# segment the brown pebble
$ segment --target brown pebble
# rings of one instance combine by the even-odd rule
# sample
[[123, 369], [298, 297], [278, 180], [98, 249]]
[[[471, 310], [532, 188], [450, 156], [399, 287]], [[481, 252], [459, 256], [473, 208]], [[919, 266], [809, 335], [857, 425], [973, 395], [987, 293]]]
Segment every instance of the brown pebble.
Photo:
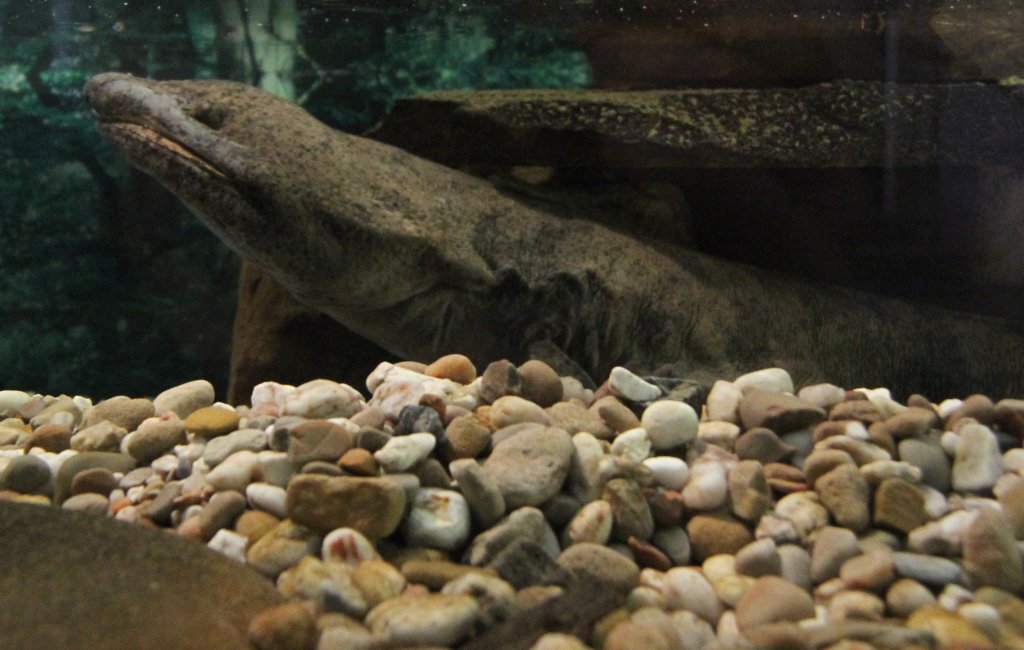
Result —
[[656, 527], [665, 528], [679, 525], [682, 521], [685, 505], [681, 495], [678, 491], [661, 489], [645, 488], [644, 494], [653, 517]]
[[709, 557], [716, 554], [725, 553], [734, 554], [753, 539], [752, 534], [742, 522], [730, 516], [701, 514], [694, 517], [688, 522], [686, 529], [691, 542], [693, 558], [696, 562], [702, 562]]
[[884, 419], [883, 414], [870, 402], [866, 400], [866, 397], [862, 396], [858, 399], [850, 400], [842, 402], [836, 405], [830, 410], [828, 420], [858, 420], [867, 425]]
[[947, 430], [955, 430], [955, 423], [959, 420], [965, 418], [972, 418], [981, 424], [987, 426], [991, 425], [995, 410], [992, 400], [986, 396], [981, 394], [974, 394], [963, 400], [962, 404], [949, 414], [946, 423]]
[[431, 377], [447, 379], [462, 384], [472, 383], [476, 379], [477, 373], [476, 368], [469, 358], [461, 354], [449, 354], [439, 358], [423, 369], [423, 374]]
[[379, 473], [379, 467], [371, 452], [365, 449], [359, 448], [354, 448], [345, 452], [338, 461], [338, 466], [343, 470], [359, 476], [377, 476]]
[[876, 548], [866, 553], [852, 557], [844, 562], [840, 568], [839, 577], [848, 588], [880, 592], [888, 587], [896, 579], [895, 566], [891, 551], [880, 548]]
[[735, 609], [737, 625], [743, 631], [763, 624], [790, 621], [797, 621], [814, 617], [815, 612], [814, 605], [810, 595], [800, 587], [781, 577], [770, 575], [759, 578], [742, 596]]
[[72, 480], [70, 490], [72, 495], [88, 493], [96, 493], [107, 497], [117, 486], [117, 480], [112, 472], [106, 468], [98, 467], [83, 470], [77, 473]]
[[928, 516], [925, 510], [925, 502], [924, 497], [914, 485], [902, 479], [896, 478], [889, 478], [882, 481], [876, 489], [874, 499], [874, 525], [905, 534], [927, 522]]
[[632, 411], [615, 396], [609, 395], [594, 402], [589, 408], [590, 412], [595, 413], [614, 433], [620, 433], [640, 426], [640, 420]]
[[51, 452], [58, 453], [65, 450], [70, 449], [70, 441], [72, 434], [71, 429], [65, 425], [52, 423], [48, 423], [41, 426], [34, 431], [27, 439], [24, 446], [26, 452], [34, 447], [38, 447]]
[[673, 650], [678, 647], [678, 637], [673, 635], [671, 630], [645, 625], [629, 620], [625, 620], [612, 628], [605, 638], [601, 647], [605, 650], [636, 650], [640, 648], [647, 650]]
[[662, 551], [650, 543], [632, 536], [628, 538], [627, 543], [635, 558], [637, 565], [643, 568], [648, 568], [663, 572], [668, 571], [673, 565], [671, 559]]
[[251, 619], [248, 630], [248, 637], [252, 644], [260, 650], [312, 650], [316, 648], [318, 635], [315, 614], [315, 606], [310, 602], [299, 601], [286, 603], [262, 611]]
[[224, 408], [211, 406], [198, 409], [190, 414], [185, 420], [185, 426], [188, 431], [207, 438], [223, 435], [237, 430], [240, 418], [237, 412]]
[[486, 426], [473, 414], [456, 418], [446, 427], [444, 438], [444, 446], [448, 451], [452, 459], [465, 458], [474, 458], [486, 452], [491, 443], [491, 430]]
[[833, 518], [840, 526], [859, 532], [867, 528], [871, 522], [869, 508], [871, 495], [870, 486], [857, 467], [851, 464], [843, 463], [838, 465], [818, 478], [813, 485], [822, 503], [831, 513]]
[[561, 381], [557, 373], [547, 364], [539, 360], [530, 360], [519, 366], [518, 370], [522, 383], [522, 396], [526, 399], [535, 403], [545, 408], [554, 404], [562, 399], [563, 389]]
[[394, 365], [401, 368], [422, 374], [424, 374], [428, 366], [422, 362], [411, 360], [405, 360], [395, 363]]
[[521, 395], [522, 384], [520, 375], [515, 365], [506, 359], [490, 363], [482, 375], [479, 393], [481, 398], [485, 403], [489, 404], [501, 397], [507, 395]]
[[728, 474], [729, 503], [731, 510], [738, 518], [751, 523], [756, 522], [772, 505], [769, 483], [766, 479], [766, 469], [760, 462], [752, 460], [738, 462]]
[[995, 412], [992, 420], [992, 424], [996, 429], [1016, 438], [1018, 440], [1024, 439], [1024, 413], [1017, 409], [1004, 404], [997, 404]]
[[438, 413], [439, 418], [442, 422], [446, 421], [446, 416], [447, 406], [443, 398], [438, 395], [430, 393], [425, 393], [420, 397], [418, 402], [420, 406], [425, 406], [434, 410]]
[[266, 512], [258, 510], [248, 510], [239, 516], [235, 523], [235, 531], [249, 539], [250, 545], [258, 540], [280, 523], [278, 518]]
[[794, 454], [795, 448], [783, 442], [774, 431], [763, 427], [755, 427], [741, 434], [735, 441], [735, 452], [741, 460], [755, 460], [765, 464], [780, 461]]
[[440, 589], [450, 581], [467, 574], [479, 574], [491, 576], [497, 576], [497, 572], [492, 569], [471, 566], [443, 560], [409, 560], [401, 564], [400, 572], [409, 582], [419, 584], [435, 590]]
[[803, 470], [808, 484], [813, 485], [817, 480], [820, 477], [842, 464], [849, 464], [857, 467], [850, 454], [844, 451], [835, 449], [824, 449], [815, 451], [808, 455], [803, 464]]
[[125, 508], [133, 505], [131, 501], [128, 497], [122, 497], [111, 502], [109, 509], [111, 514], [115, 514], [121, 510]]

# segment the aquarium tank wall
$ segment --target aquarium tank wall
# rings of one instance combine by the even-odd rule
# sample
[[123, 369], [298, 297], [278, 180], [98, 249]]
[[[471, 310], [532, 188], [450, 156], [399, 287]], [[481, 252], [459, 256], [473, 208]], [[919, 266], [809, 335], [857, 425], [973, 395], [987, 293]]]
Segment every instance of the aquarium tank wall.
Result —
[[[689, 248], [783, 274], [1020, 322], [1023, 317], [1024, 98], [1024, 9], [1012, 1], [940, 2], [767, 0], [763, 2], [635, 0], [378, 1], [240, 0], [144, 2], [0, 1], [0, 340], [0, 386], [52, 394], [149, 395], [192, 378], [208, 378], [224, 396], [230, 373], [247, 364], [251, 376], [232, 376], [236, 399], [245, 400], [256, 373], [293, 383], [324, 374], [356, 383], [388, 353], [284, 296], [256, 292], [260, 270], [247, 267], [158, 183], [130, 167], [101, 140], [81, 87], [99, 72], [116, 71], [153, 79], [231, 79], [291, 100], [336, 130], [365, 135], [486, 179], [508, 194], [570, 218], [592, 218], [630, 236]], [[271, 313], [281, 317], [274, 335], [254, 341], [252, 329]], [[466, 95], [459, 92], [513, 89], [520, 95]]]

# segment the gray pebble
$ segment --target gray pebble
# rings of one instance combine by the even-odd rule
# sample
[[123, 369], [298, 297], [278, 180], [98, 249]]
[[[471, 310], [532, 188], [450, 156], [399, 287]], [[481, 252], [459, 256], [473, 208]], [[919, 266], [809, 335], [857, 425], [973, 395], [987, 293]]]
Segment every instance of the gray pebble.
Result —
[[0, 474], [0, 487], [25, 494], [33, 494], [45, 487], [51, 478], [51, 471], [49, 465], [35, 454], [17, 456], [11, 459]]
[[543, 546], [529, 539], [519, 538], [509, 544], [493, 557], [487, 566], [495, 570], [499, 576], [518, 590], [532, 585], [549, 584], [567, 585], [571, 580], [571, 575], [562, 567], [557, 564]]
[[496, 483], [504, 498], [508, 508], [540, 505], [558, 493], [568, 473], [574, 449], [570, 435], [562, 429], [532, 424], [528, 428], [505, 440], [496, 444], [491, 454], [483, 464], [483, 470]]
[[921, 583], [937, 587], [941, 587], [947, 584], [964, 584], [965, 578], [960, 565], [950, 559], [916, 553], [900, 552], [893, 552], [892, 557], [897, 573], [904, 578], [909, 578]]
[[560, 552], [560, 547], [556, 536], [540, 510], [530, 507], [523, 507], [515, 511], [496, 525], [482, 532], [473, 539], [466, 554], [466, 559], [472, 566], [485, 566], [503, 549], [517, 539], [523, 538], [538, 543], [552, 557], [557, 557]]
[[88, 513], [100, 516], [106, 515], [109, 507], [109, 500], [101, 494], [91, 493], [84, 493], [75, 495], [65, 500], [61, 507], [66, 510], [71, 510]]
[[558, 558], [558, 564], [578, 575], [591, 576], [624, 592], [631, 590], [638, 583], [641, 569], [632, 560], [605, 546], [591, 543], [579, 543], [566, 548]]
[[782, 567], [780, 554], [774, 541], [770, 538], [762, 538], [754, 541], [746, 545], [735, 554], [735, 569], [738, 574], [755, 577], [759, 577], [767, 575], [780, 575]]
[[450, 464], [452, 475], [459, 486], [468, 503], [474, 522], [482, 529], [490, 528], [504, 516], [506, 509], [504, 499], [497, 485], [487, 474], [483, 472], [479, 464], [473, 459], [459, 459]]
[[689, 538], [681, 525], [663, 528], [658, 528], [651, 537], [651, 543], [665, 554], [677, 566], [687, 566], [690, 562], [691, 550]]
[[612, 539], [616, 541], [625, 542], [631, 537], [646, 541], [651, 537], [654, 531], [654, 522], [650, 508], [642, 491], [635, 481], [623, 478], [616, 478], [607, 482], [602, 498], [610, 504], [614, 520], [612, 532]]
[[951, 484], [951, 467], [949, 459], [937, 441], [929, 438], [907, 438], [898, 443], [898, 453], [901, 460], [919, 468], [922, 473], [921, 482], [945, 493], [949, 492]]
[[222, 462], [229, 456], [237, 451], [246, 450], [258, 452], [268, 448], [268, 438], [265, 431], [253, 428], [244, 428], [223, 436], [216, 437], [209, 441], [203, 450], [202, 458], [211, 469]]
[[444, 435], [444, 426], [438, 413], [434, 408], [420, 405], [407, 405], [402, 408], [394, 430], [394, 435], [405, 435], [413, 433], [430, 433], [439, 439]]
[[499, 360], [488, 365], [481, 378], [480, 391], [480, 397], [486, 403], [490, 403], [505, 395], [521, 395], [522, 381], [516, 366], [507, 360]]
[[215, 391], [213, 385], [207, 380], [194, 380], [168, 389], [160, 393], [153, 401], [154, 412], [157, 416], [167, 411], [173, 411], [181, 418], [185, 418], [194, 411], [204, 407], [212, 406], [215, 399]]

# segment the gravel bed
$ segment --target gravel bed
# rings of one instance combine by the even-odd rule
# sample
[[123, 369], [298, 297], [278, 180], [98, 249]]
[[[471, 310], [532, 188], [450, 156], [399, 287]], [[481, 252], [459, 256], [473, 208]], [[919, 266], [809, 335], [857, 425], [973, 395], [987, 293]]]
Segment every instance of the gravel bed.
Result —
[[250, 406], [214, 403], [214, 387], [203, 379], [172, 387], [152, 399], [117, 396], [94, 404], [87, 398], [0, 390], [0, 498], [81, 511], [190, 538], [266, 576], [289, 601], [254, 617], [248, 629], [254, 647], [331, 650], [406, 648], [658, 649], [743, 648], [1024, 648], [1024, 400], [973, 395], [934, 403], [919, 394], [897, 403], [885, 388], [851, 389], [822, 383], [797, 388], [784, 368], [766, 368], [716, 383], [706, 392], [678, 379], [641, 377], [617, 367], [596, 391], [538, 361], [492, 363], [481, 372], [457, 353], [430, 363], [381, 363], [367, 379], [365, 392], [321, 378], [296, 387], [267, 381], [254, 389]]

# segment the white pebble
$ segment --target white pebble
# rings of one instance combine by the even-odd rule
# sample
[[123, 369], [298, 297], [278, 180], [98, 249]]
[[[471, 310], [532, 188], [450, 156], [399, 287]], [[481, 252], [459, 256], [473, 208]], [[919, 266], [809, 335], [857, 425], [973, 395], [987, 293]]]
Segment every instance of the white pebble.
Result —
[[595, 500], [582, 507], [576, 514], [567, 526], [563, 534], [563, 547], [578, 543], [585, 543], [606, 544], [612, 531], [614, 517], [610, 504], [604, 500]]
[[961, 555], [963, 538], [974, 519], [977, 515], [977, 511], [957, 510], [936, 521], [929, 522], [910, 531], [907, 538], [907, 545], [909, 550], [920, 553], [957, 557]]
[[716, 638], [723, 647], [731, 648], [734, 647], [744, 647], [750, 644], [740, 633], [735, 612], [731, 610], [724, 612], [722, 616], [720, 617], [715, 629]]
[[742, 391], [754, 388], [769, 392], [794, 393], [794, 385], [791, 377], [785, 369], [773, 367], [747, 373], [735, 379], [732, 383]]
[[1001, 618], [997, 609], [988, 603], [980, 602], [971, 602], [961, 605], [957, 610], [957, 614], [969, 621], [976, 627], [992, 638], [998, 638], [1000, 634]]
[[395, 436], [388, 440], [383, 447], [373, 454], [375, 459], [384, 471], [390, 473], [400, 473], [412, 467], [426, 458], [434, 448], [436, 444], [436, 439], [433, 434], [422, 432], [399, 436]]
[[711, 421], [720, 421], [732, 423], [739, 423], [738, 407], [743, 396], [742, 392], [734, 383], [723, 380], [716, 380], [707, 396], [705, 408], [707, 419]]
[[654, 400], [662, 395], [661, 389], [654, 385], [647, 382], [624, 367], [618, 366], [613, 368], [609, 376], [608, 388], [612, 394], [636, 402], [646, 402]]
[[286, 487], [289, 481], [295, 473], [295, 468], [288, 456], [287, 452], [265, 450], [257, 453], [258, 471], [261, 481], [267, 483], [281, 487]]
[[691, 467], [689, 479], [682, 491], [682, 498], [688, 509], [707, 511], [716, 509], [725, 503], [728, 491], [725, 467], [721, 464], [713, 461], [701, 461], [696, 463]]
[[962, 605], [972, 601], [973, 595], [971, 591], [957, 584], [947, 584], [941, 593], [938, 598], [938, 604], [950, 612], [955, 612]]
[[201, 437], [195, 441], [184, 445], [175, 445], [172, 451], [174, 456], [185, 459], [189, 462], [192, 463], [200, 459], [204, 453], [206, 444]]
[[685, 461], [680, 458], [672, 456], [659, 456], [646, 459], [643, 464], [650, 469], [656, 483], [663, 488], [671, 490], [681, 490], [689, 478], [689, 468]]
[[460, 492], [437, 488], [420, 488], [413, 499], [412, 506], [404, 524], [405, 542], [410, 546], [423, 546], [448, 551], [453, 551], [463, 546], [467, 540], [470, 532], [470, 514], [467, 502]]
[[284, 396], [282, 414], [309, 418], [346, 418], [362, 410], [366, 405], [360, 393], [350, 386], [324, 379], [316, 379], [303, 384]]
[[286, 499], [286, 492], [285, 488], [267, 483], [258, 482], [249, 484], [245, 489], [246, 499], [251, 507], [271, 514], [280, 519], [287, 518]]
[[974, 492], [989, 490], [1003, 473], [1002, 458], [997, 439], [994, 433], [982, 424], [968, 423], [959, 428], [959, 437], [955, 450], [955, 458], [952, 468], [952, 486], [955, 491]]
[[776, 514], [790, 520], [794, 525], [802, 540], [807, 541], [813, 532], [827, 525], [829, 520], [828, 510], [822, 505], [816, 493], [808, 491], [803, 491], [786, 495], [777, 502], [775, 509]]
[[903, 461], [882, 460], [880, 461], [873, 461], [860, 466], [859, 470], [870, 485], [877, 486], [884, 480], [888, 478], [897, 478], [914, 483], [919, 483], [922, 477], [922, 472], [920, 468]]
[[936, 488], [922, 484], [917, 484], [917, 488], [924, 498], [924, 509], [930, 520], [935, 520], [948, 514], [951, 508], [947, 500], [946, 495]]
[[734, 554], [720, 553], [707, 557], [701, 565], [701, 569], [705, 577], [709, 582], [713, 583], [730, 576], [736, 575], [735, 564], [735, 558]]
[[833, 406], [845, 400], [845, 390], [841, 387], [827, 383], [821, 383], [803, 387], [797, 394], [798, 397], [819, 407], [828, 410]]
[[243, 491], [252, 480], [253, 475], [258, 465], [256, 453], [248, 450], [242, 450], [232, 454], [205, 476], [206, 482], [217, 490], [230, 490]]
[[116, 520], [134, 524], [138, 522], [141, 516], [136, 506], [131, 505], [118, 510], [115, 516]]
[[723, 608], [715, 593], [711, 584], [700, 571], [689, 567], [675, 567], [665, 573], [662, 593], [669, 609], [690, 611], [712, 624], [716, 623], [721, 615]]
[[447, 402], [454, 396], [467, 394], [467, 388], [450, 380], [430, 377], [383, 361], [371, 374], [367, 379], [367, 387], [374, 394], [367, 404], [371, 406], [380, 406], [388, 419], [397, 420], [404, 405], [418, 405], [423, 395], [434, 395], [442, 398]]
[[563, 401], [568, 401], [572, 399], [576, 399], [582, 402], [585, 406], [589, 407], [594, 401], [593, 391], [589, 388], [585, 388], [579, 380], [574, 377], [564, 376], [560, 378], [563, 388]]
[[870, 436], [868, 430], [864, 425], [864, 424], [856, 420], [849, 420], [844, 427], [844, 435], [845, 435], [856, 440], [867, 441]]
[[957, 409], [964, 403], [961, 399], [951, 398], [942, 401], [937, 408], [939, 417], [944, 420], [948, 418], [951, 413]]
[[616, 436], [611, 445], [611, 450], [613, 454], [620, 456], [635, 463], [643, 462], [649, 455], [651, 451], [651, 442], [648, 436], [648, 432], [641, 428], [635, 428], [626, 431]]
[[641, 418], [641, 425], [646, 431], [654, 449], [659, 451], [669, 449], [690, 442], [698, 435], [698, 418], [694, 409], [684, 402], [673, 400], [659, 400], [646, 407]]
[[249, 539], [245, 536], [226, 528], [222, 528], [217, 531], [207, 545], [211, 549], [220, 553], [227, 557], [240, 563], [245, 565], [246, 559], [246, 552]]
[[1005, 466], [1008, 470], [1020, 473], [1024, 470], [1024, 448], [1018, 448], [1009, 449], [1003, 456], [1003, 461]]
[[321, 549], [322, 560], [345, 563], [354, 566], [370, 560], [374, 560], [379, 558], [374, 546], [361, 532], [351, 528], [343, 527], [331, 531], [324, 537]]
[[944, 452], [951, 458], [955, 456], [959, 436], [954, 431], [944, 431], [940, 438], [940, 445]]
[[869, 402], [873, 404], [880, 413], [885, 417], [890, 417], [904, 411], [908, 408], [892, 399], [890, 391], [886, 388], [876, 388], [872, 389], [864, 388], [857, 388], [856, 391], [866, 396]]
[[296, 390], [295, 386], [276, 382], [268, 381], [256, 385], [253, 389], [250, 400], [251, 405], [250, 415], [268, 415], [277, 416], [282, 415], [286, 398]]
[[730, 451], [734, 449], [736, 440], [742, 432], [741, 428], [735, 423], [718, 420], [708, 421], [700, 422], [698, 428], [698, 438], [703, 441]]
[[12, 417], [16, 415], [20, 407], [31, 399], [31, 396], [26, 392], [18, 390], [0, 390], [0, 418]]
[[518, 396], [507, 395], [501, 397], [494, 401], [491, 407], [489, 418], [492, 425], [496, 429], [524, 422], [530, 422], [546, 425], [550, 424], [550, 418], [543, 408], [537, 404]]
[[159, 473], [163, 473], [172, 472], [176, 470], [178, 466], [179, 460], [177, 456], [172, 454], [166, 454], [168, 455], [161, 456], [151, 462], [151, 467]]
[[603, 486], [600, 482], [600, 470], [604, 452], [600, 442], [591, 434], [587, 432], [581, 432], [574, 435], [572, 439], [574, 450], [569, 472], [568, 481], [569, 492], [582, 503], [587, 503], [597, 498]]

